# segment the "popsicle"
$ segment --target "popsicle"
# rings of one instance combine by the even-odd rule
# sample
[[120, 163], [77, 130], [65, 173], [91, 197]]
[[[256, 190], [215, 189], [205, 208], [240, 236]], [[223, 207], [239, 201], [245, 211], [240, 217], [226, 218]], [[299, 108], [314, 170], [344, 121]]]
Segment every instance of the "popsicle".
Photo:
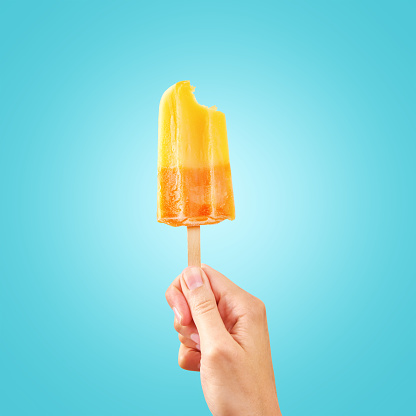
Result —
[[158, 200], [157, 217], [158, 221], [173, 226], [188, 226], [188, 263], [200, 263], [199, 246], [199, 225], [215, 224], [227, 219], [234, 220], [235, 212], [229, 157], [225, 115], [214, 107], [209, 107], [198, 104], [189, 81], [183, 81], [175, 84], [165, 91], [160, 102], [159, 114], [158, 171]]

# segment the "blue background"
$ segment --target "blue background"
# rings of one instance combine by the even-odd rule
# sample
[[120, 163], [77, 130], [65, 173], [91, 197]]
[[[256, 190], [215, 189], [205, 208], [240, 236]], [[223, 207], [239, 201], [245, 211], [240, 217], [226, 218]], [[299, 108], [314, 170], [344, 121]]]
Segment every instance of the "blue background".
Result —
[[172, 325], [174, 316], [164, 299], [165, 289], [186, 265], [186, 230], [156, 223], [157, 106], [163, 92], [177, 81], [190, 79], [200, 103], [216, 106], [226, 114], [236, 205], [236, 221], [202, 228], [202, 259], [266, 302], [280, 404], [285, 415], [410, 415], [415, 409], [415, 179], [416, 142], [415, 127], [415, 9], [413, 1], [359, 1], [193, 2], [60, 1], [0, 2], [0, 179], [1, 183], [0, 314], [0, 415], [86, 415], [208, 415], [197, 374], [183, 371], [177, 365], [178, 339]]

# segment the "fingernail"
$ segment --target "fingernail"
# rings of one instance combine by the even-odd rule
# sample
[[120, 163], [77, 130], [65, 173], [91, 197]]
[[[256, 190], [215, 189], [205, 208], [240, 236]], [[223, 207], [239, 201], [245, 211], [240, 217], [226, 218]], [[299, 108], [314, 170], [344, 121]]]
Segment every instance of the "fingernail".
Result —
[[196, 343], [196, 344], [200, 344], [200, 338], [198, 334], [194, 333], [195, 334], [191, 334], [190, 338], [192, 338], [190, 339]]
[[200, 351], [200, 345], [198, 344], [196, 344], [196, 349]]
[[201, 273], [201, 269], [196, 267], [189, 267], [184, 270], [183, 275], [184, 279], [189, 290], [193, 290], [203, 285], [202, 277]]
[[175, 313], [176, 318], [181, 325], [182, 318], [181, 314], [179, 312], [176, 307], [173, 307], [174, 315]]

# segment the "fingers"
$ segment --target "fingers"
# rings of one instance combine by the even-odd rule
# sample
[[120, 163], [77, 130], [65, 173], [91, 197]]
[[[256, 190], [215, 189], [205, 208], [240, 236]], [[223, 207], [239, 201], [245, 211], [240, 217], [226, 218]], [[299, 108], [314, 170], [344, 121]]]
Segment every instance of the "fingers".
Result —
[[205, 345], [211, 345], [214, 343], [220, 343], [229, 340], [231, 336], [225, 327], [217, 307], [216, 299], [207, 276], [201, 268], [195, 267], [187, 267], [182, 274], [180, 280], [182, 291], [188, 303], [192, 316], [201, 339], [201, 346], [203, 350]]
[[[190, 348], [196, 349], [196, 350], [200, 351], [200, 346], [198, 341], [197, 343], [195, 339], [195, 341], [180, 334], [178, 334], [179, 341], [184, 345]], [[199, 340], [199, 336], [195, 336], [198, 338]]]
[[[249, 294], [235, 284], [230, 280], [219, 272], [207, 265], [203, 264], [201, 267], [207, 276], [216, 301], [218, 303], [222, 296], [229, 295], [235, 297], [248, 295]], [[181, 276], [177, 276], [167, 290], [165, 295], [168, 303], [173, 310], [178, 321], [183, 325], [190, 325], [192, 321], [192, 315], [186, 299], [183, 294], [180, 279]]]
[[181, 325], [177, 320], [176, 318], [174, 321], [174, 327], [176, 331], [185, 337], [190, 338], [195, 338], [191, 336], [194, 335], [198, 335], [198, 331], [193, 321], [190, 325], [186, 326]]
[[179, 350], [178, 359], [178, 363], [181, 368], [190, 371], [199, 371], [200, 365], [201, 353], [193, 348], [188, 347], [181, 343]]
[[186, 300], [182, 292], [180, 281], [180, 276], [178, 276], [172, 283], [167, 290], [165, 294], [166, 299], [169, 305], [173, 310], [178, 321], [182, 325], [190, 325], [192, 321], [191, 313]]

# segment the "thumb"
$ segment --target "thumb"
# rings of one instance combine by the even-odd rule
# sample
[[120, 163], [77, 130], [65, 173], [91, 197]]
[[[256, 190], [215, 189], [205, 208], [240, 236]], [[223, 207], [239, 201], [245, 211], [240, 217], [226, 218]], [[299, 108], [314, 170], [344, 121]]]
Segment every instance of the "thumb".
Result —
[[217, 307], [217, 303], [208, 278], [204, 271], [198, 267], [188, 267], [182, 272], [181, 281], [182, 291], [188, 303], [194, 321], [200, 336], [202, 346], [205, 342], [212, 343], [230, 335], [225, 327]]

